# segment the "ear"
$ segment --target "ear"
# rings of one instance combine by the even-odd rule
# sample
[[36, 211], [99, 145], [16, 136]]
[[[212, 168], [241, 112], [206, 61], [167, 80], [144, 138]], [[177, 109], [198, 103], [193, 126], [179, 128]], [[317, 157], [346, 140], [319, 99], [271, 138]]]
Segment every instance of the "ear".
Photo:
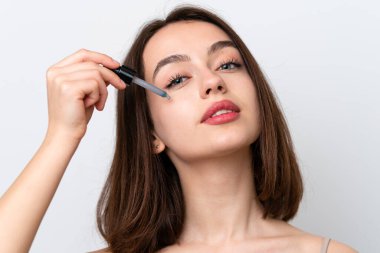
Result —
[[166, 147], [164, 143], [158, 136], [154, 131], [152, 134], [154, 138], [153, 145], [153, 153], [158, 154], [162, 152], [163, 150], [164, 152], [165, 147]]

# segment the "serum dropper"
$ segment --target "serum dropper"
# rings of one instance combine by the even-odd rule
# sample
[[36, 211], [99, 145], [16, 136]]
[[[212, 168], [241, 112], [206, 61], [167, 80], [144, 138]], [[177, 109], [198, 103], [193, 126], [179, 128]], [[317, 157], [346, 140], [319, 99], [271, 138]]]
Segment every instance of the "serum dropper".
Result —
[[131, 85], [133, 83], [151, 91], [160, 96], [169, 100], [171, 98], [170, 97], [167, 92], [166, 92], [136, 76], [136, 71], [122, 64], [119, 68], [115, 69], [110, 69], [119, 76], [127, 85]]

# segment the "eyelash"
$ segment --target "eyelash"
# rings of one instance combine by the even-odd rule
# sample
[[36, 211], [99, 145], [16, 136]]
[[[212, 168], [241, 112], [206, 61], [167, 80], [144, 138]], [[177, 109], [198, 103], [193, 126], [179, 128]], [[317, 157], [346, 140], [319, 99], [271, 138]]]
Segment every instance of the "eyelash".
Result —
[[[171, 77], [170, 76], [169, 82], [166, 86], [167, 89], [170, 89], [177, 85], [174, 84], [176, 81], [178, 86], [180, 84], [183, 82], [178, 83], [178, 79], [179, 80], [183, 78], [186, 78], [186, 76], [182, 75], [179, 73], [178, 73]], [[229, 59], [231, 60], [224, 61], [220, 64], [218, 69], [220, 69], [222, 66], [227, 65], [234, 64], [236, 69], [241, 67], [241, 65], [238, 61], [234, 59]], [[228, 69], [223, 69], [226, 70], [230, 70]]]

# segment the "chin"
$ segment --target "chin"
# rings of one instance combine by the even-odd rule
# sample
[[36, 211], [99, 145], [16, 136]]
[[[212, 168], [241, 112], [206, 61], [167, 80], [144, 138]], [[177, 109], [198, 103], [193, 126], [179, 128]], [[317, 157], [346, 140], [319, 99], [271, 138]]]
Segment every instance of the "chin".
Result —
[[230, 129], [226, 132], [222, 133], [216, 133], [215, 135], [209, 136], [208, 141], [214, 145], [216, 147], [242, 146], [250, 145], [252, 143], [257, 139], [258, 135], [254, 132], [247, 129], [235, 128], [237, 129]]
[[224, 136], [218, 138], [212, 142], [210, 144], [210, 149], [208, 149], [214, 153], [224, 155], [222, 154], [227, 154], [241, 150], [250, 147], [251, 143], [253, 143], [252, 138], [240, 136], [239, 138], [236, 136]]

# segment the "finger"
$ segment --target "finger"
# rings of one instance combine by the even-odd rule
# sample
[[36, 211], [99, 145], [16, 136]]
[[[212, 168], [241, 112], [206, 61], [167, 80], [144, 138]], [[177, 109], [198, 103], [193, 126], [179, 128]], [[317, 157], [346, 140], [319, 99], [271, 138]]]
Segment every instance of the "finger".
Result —
[[[97, 70], [82, 70], [84, 71], [79, 71], [67, 74], [62, 75], [57, 77], [58, 83], [71, 82], [71, 83], [76, 82], [84, 82], [87, 80], [95, 80], [97, 84], [97, 87], [92, 87], [98, 89], [99, 95], [98, 101], [97, 101], [95, 106], [99, 111], [104, 109], [105, 103], [108, 96], [107, 86], [103, 78], [101, 73]], [[92, 82], [88, 84], [93, 86]]]
[[[92, 92], [91, 93], [86, 95], [84, 102], [85, 106], [88, 107], [94, 105], [98, 111], [100, 111], [104, 109], [106, 100], [108, 96], [108, 93], [106, 85], [102, 79], [101, 80], [97, 79], [96, 82], [97, 86], [92, 87], [93, 83], [91, 82], [90, 84]], [[94, 79], [89, 79], [92, 80]]]
[[76, 52], [68, 56], [62, 60], [52, 66], [55, 66], [60, 67], [69, 65], [74, 63], [92, 61], [96, 63], [101, 64], [107, 67], [112, 68], [117, 68], [121, 64], [109, 56], [104, 54], [92, 51], [85, 49], [81, 49]]
[[84, 98], [83, 99], [84, 105], [86, 108], [90, 107], [94, 105], [98, 102], [100, 97], [99, 86], [98, 81], [93, 79], [89, 79], [87, 80], [83, 80], [80, 82], [78, 82], [77, 87], [80, 91], [80, 97]]
[[108, 92], [105, 85], [100, 85], [99, 87], [99, 91], [100, 97], [99, 95], [99, 100], [95, 105], [95, 106], [98, 111], [102, 111], [104, 109], [108, 95]]
[[99, 88], [98, 81], [94, 79], [84, 79], [86, 80], [80, 79], [82, 80], [69, 81], [63, 80], [61, 84], [57, 87], [61, 97], [63, 98], [62, 102], [66, 105], [70, 101], [80, 101], [84, 104], [86, 108], [96, 103], [99, 99]]
[[[78, 63], [62, 67], [56, 68], [53, 70], [51, 70], [55, 73], [50, 73], [50, 78], [53, 78], [59, 75], [70, 75], [74, 73], [83, 73], [82, 77], [85, 78], [90, 78], [91, 73], [96, 74], [95, 71], [99, 72], [104, 81], [108, 84], [112, 84], [115, 88], [119, 89], [123, 89], [127, 86], [126, 85], [119, 77], [119, 76], [109, 69], [102, 66], [93, 62], [88, 62], [84, 63]], [[76, 76], [76, 80], [77, 79], [81, 78], [78, 76]], [[75, 80], [73, 79], [71, 78], [71, 80]], [[87, 71], [92, 71], [90, 72]], [[87, 74], [84, 73], [86, 72]]]

